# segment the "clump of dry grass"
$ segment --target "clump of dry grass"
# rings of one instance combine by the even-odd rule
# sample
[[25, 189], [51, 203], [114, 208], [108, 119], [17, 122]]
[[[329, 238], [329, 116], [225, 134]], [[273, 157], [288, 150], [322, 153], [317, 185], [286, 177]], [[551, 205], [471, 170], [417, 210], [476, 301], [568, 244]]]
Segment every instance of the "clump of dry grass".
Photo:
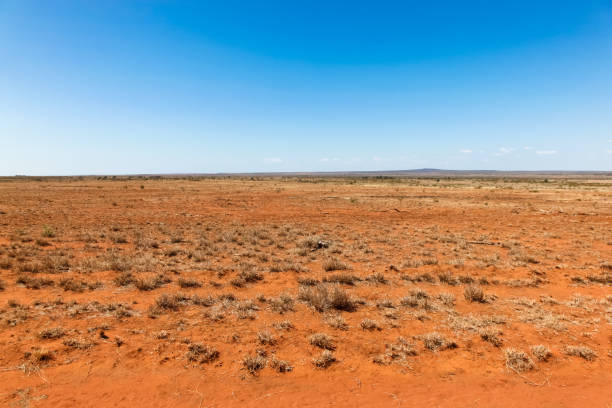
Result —
[[324, 320], [326, 324], [327, 324], [333, 328], [341, 330], [347, 330], [348, 326], [346, 322], [343, 317], [339, 314], [330, 314], [326, 315]]
[[35, 278], [23, 275], [19, 275], [16, 280], [16, 284], [20, 285], [24, 285], [27, 289], [40, 289], [47, 286], [54, 286], [55, 282], [54, 280], [42, 277], [37, 277]]
[[376, 321], [368, 318], [364, 318], [360, 323], [360, 327], [364, 330], [370, 330], [368, 331], [377, 330], [382, 330], [379, 323]]
[[288, 320], [284, 320], [284, 321], [277, 322], [272, 325], [278, 330], [283, 330], [287, 331], [293, 329], [294, 327], [293, 323]]
[[346, 270], [350, 269], [349, 265], [348, 265], [342, 261], [337, 258], [328, 258], [323, 262], [322, 266], [325, 271], [330, 272], [328, 271], [342, 270]]
[[270, 361], [270, 367], [274, 369], [276, 371], [280, 373], [284, 373], [292, 371], [293, 369], [289, 362], [282, 360], [279, 359], [274, 356]]
[[449, 307], [453, 307], [455, 304], [455, 297], [453, 294], [449, 293], [442, 293], [438, 294], [437, 299], [445, 306]]
[[178, 279], [178, 285], [182, 288], [197, 288], [202, 287], [202, 283], [197, 280], [189, 278], [182, 278], [182, 277]]
[[392, 363], [404, 363], [409, 356], [415, 356], [418, 354], [413, 344], [409, 343], [407, 340], [402, 337], [398, 337], [397, 343], [393, 344], [386, 344], [386, 352], [373, 358], [373, 363], [384, 365]]
[[490, 343], [496, 347], [500, 347], [503, 343], [502, 339], [498, 336], [502, 333], [497, 329], [489, 327], [479, 329], [479, 334], [482, 339]]
[[324, 333], [315, 333], [309, 337], [310, 344], [323, 349], [330, 350], [335, 350], [335, 346], [331, 337]]
[[272, 334], [268, 331], [266, 330], [262, 330], [257, 333], [257, 338], [259, 343], [263, 345], [274, 345], [276, 341]]
[[400, 299], [400, 305], [415, 308], [420, 308], [426, 310], [430, 310], [434, 308], [433, 304], [430, 302], [430, 298], [426, 291], [418, 288], [411, 290], [410, 294]]
[[266, 366], [267, 362], [266, 358], [258, 354], [252, 356], [246, 356], [242, 361], [243, 367], [250, 373], [254, 375], [255, 374]]
[[189, 297], [179, 293], [175, 294], [163, 294], [158, 297], [155, 301], [154, 305], [150, 308], [149, 313], [151, 317], [160, 314], [164, 311], [176, 311], [183, 305], [190, 300]]
[[64, 278], [59, 281], [59, 286], [66, 291], [71, 291], [80, 293], [81, 292], [82, 292], [89, 287], [88, 286], [85, 282], [72, 278]]
[[129, 286], [129, 285], [134, 283], [135, 279], [132, 273], [130, 272], [122, 272], [117, 276], [113, 279], [114, 283], [118, 286], [122, 287], [125, 286]]
[[330, 283], [334, 283], [343, 284], [351, 286], [355, 285], [355, 281], [356, 283], [362, 280], [358, 277], [351, 274], [344, 273], [342, 274], [333, 274], [329, 276], [323, 278], [323, 282]]
[[64, 339], [63, 344], [66, 346], [74, 349], [83, 350], [87, 350], [94, 346], [94, 343], [91, 342], [81, 338], [74, 337], [72, 338]]
[[381, 273], [377, 272], [367, 276], [365, 279], [368, 282], [374, 284], [386, 284], [389, 282], [388, 281], [385, 276]]
[[464, 295], [465, 299], [469, 302], [473, 302], [484, 303], [486, 302], [485, 294], [481, 287], [474, 285], [467, 285], [464, 290]]
[[54, 358], [53, 352], [43, 348], [37, 349], [32, 352], [26, 353], [26, 357], [33, 363], [40, 364], [53, 360]]
[[304, 277], [300, 277], [302, 278], [298, 278], [298, 281], [299, 285], [306, 286], [316, 286], [320, 284], [320, 281], [316, 279], [312, 278]]
[[293, 297], [287, 294], [281, 294], [275, 298], [271, 298], [269, 302], [269, 306], [271, 310], [280, 314], [283, 314], [290, 311], [293, 311], [295, 303]]
[[432, 332], [422, 336], [422, 340], [426, 348], [432, 351], [436, 351], [448, 349], [453, 349], [458, 347], [455, 341], [448, 339], [443, 335], [436, 332]]
[[531, 352], [532, 354], [537, 360], [542, 361], [547, 361], [552, 357], [552, 353], [549, 348], [543, 345], [535, 345], [531, 347]]
[[191, 343], [186, 356], [190, 361], [194, 361], [200, 363], [209, 363], [214, 361], [219, 358], [220, 353], [216, 348], [209, 345], [204, 345], [201, 343]]
[[38, 334], [38, 337], [42, 339], [57, 339], [62, 337], [66, 334], [65, 333], [64, 329], [60, 327], [56, 327], [56, 328], [45, 329], [41, 330]]
[[327, 368], [332, 364], [337, 361], [337, 360], [333, 354], [333, 352], [329, 350], [324, 350], [319, 357], [313, 359], [313, 363], [316, 367], [321, 368]]
[[528, 355], [522, 351], [519, 351], [512, 348], [507, 348], [505, 351], [506, 366], [511, 369], [517, 372], [522, 372], [531, 370], [535, 367], [534, 363]]
[[148, 291], [156, 289], [162, 286], [167, 283], [171, 283], [171, 279], [170, 279], [162, 274], [157, 274], [156, 276], [142, 279], [137, 279], [133, 282], [137, 289], [143, 291]]
[[596, 352], [590, 348], [585, 346], [566, 346], [564, 350], [565, 354], [572, 356], [580, 357], [588, 361], [594, 360], [597, 356]]
[[322, 284], [312, 287], [306, 287], [302, 286], [299, 288], [298, 299], [306, 303], [320, 312], [323, 312], [330, 309], [349, 311], [354, 311], [356, 308], [356, 302], [351, 298], [347, 292], [336, 286], [334, 286], [330, 291], [327, 286]]

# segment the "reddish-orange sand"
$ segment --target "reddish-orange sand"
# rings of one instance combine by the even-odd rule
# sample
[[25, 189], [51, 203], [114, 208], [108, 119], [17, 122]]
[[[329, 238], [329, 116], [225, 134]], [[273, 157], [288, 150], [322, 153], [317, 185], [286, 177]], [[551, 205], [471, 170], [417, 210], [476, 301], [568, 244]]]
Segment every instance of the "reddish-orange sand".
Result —
[[[610, 180], [340, 179], [291, 178], [125, 179], [72, 178], [35, 180], [6, 178], [0, 181], [0, 405], [12, 407], [226, 407], [230, 406], [507, 407], [612, 407], [612, 184]], [[333, 359], [320, 368], [313, 362], [324, 352], [311, 337], [315, 333], [325, 333]], [[248, 369], [244, 359], [249, 356], [261, 366]]]

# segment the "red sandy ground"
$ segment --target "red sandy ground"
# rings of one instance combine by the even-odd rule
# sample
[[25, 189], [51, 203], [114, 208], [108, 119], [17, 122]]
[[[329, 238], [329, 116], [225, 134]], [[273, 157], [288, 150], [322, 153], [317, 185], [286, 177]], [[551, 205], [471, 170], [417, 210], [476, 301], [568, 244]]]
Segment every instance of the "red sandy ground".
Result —
[[[174, 180], [98, 180], [87, 178], [43, 181], [3, 180], [0, 187], [0, 275], [5, 287], [0, 293], [0, 401], [3, 406], [104, 407], [346, 406], [537, 407], [612, 407], [612, 293], [609, 278], [612, 258], [612, 191], [608, 180], [546, 183], [462, 180], [356, 180], [259, 180], [237, 179]], [[329, 327], [320, 313], [298, 299], [298, 277], [320, 279], [341, 272], [363, 278], [378, 271], [386, 276], [387, 284], [373, 284], [365, 280], [341, 287], [363, 303], [353, 312], [340, 312], [348, 325], [348, 331]], [[234, 294], [239, 300], [251, 299], [258, 307], [251, 319], [239, 319], [231, 308], [220, 322], [207, 316], [208, 307], [189, 305], [151, 317], [148, 310], [162, 293], [194, 295]], [[120, 272], [86, 263], [111, 251], [129, 259], [149, 254], [159, 261], [154, 271], [133, 270], [135, 276], [161, 272], [173, 281], [147, 292], [112, 282]], [[449, 317], [504, 315], [505, 321], [497, 324], [503, 344], [496, 346], [482, 339], [477, 330], [452, 327]], [[488, 280], [480, 285], [490, 299], [487, 303], [472, 303], [463, 298], [465, 284], [447, 285], [436, 279], [442, 272]], [[244, 369], [242, 359], [259, 349], [290, 363], [294, 370], [280, 374], [269, 365], [253, 375]], [[336, 362], [327, 368], [316, 368], [311, 361], [322, 351], [308, 342], [310, 334], [324, 332], [334, 338]], [[377, 364], [372, 361], [400, 336], [412, 343], [418, 353], [401, 361]], [[74, 315], [73, 308], [93, 302], [129, 304], [135, 315], [123, 317], [90, 309]], [[535, 368], [520, 373], [507, 368], [504, 352], [508, 347], [523, 351], [533, 358]], [[236, 288], [229, 283], [241, 262], [256, 264], [264, 279]], [[186, 358], [189, 342], [211, 345], [220, 352], [217, 361], [199, 364]], [[436, 306], [431, 310], [416, 310], [401, 305], [399, 300], [417, 287], [426, 291]], [[65, 257], [70, 265], [58, 271], [26, 271], [22, 265], [43, 260], [48, 255]], [[436, 331], [455, 341], [457, 348], [434, 351], [427, 349], [419, 336]], [[273, 298], [284, 292], [295, 298], [294, 310], [281, 315], [256, 297]], [[293, 248], [310, 235], [330, 242], [331, 246], [300, 255]], [[102, 286], [81, 292], [63, 289], [58, 282], [67, 276]], [[53, 279], [54, 285], [31, 290], [16, 281], [23, 275]], [[564, 353], [566, 345], [585, 346], [597, 353], [591, 361]], [[188, 255], [202, 246], [202, 236], [215, 245], [202, 265]], [[333, 256], [349, 265], [349, 271], [324, 272], [322, 263]], [[275, 261], [297, 262], [307, 270], [274, 272], [268, 270]], [[537, 361], [530, 353], [531, 345], [544, 344], [553, 352], [549, 361]], [[40, 330], [61, 327], [67, 333], [59, 339], [40, 339]], [[93, 347], [81, 350], [63, 344], [68, 336], [87, 340]], [[445, 309], [435, 299], [440, 292], [455, 295], [455, 306]], [[204, 285], [198, 288], [179, 288], [177, 277], [195, 278]], [[276, 338], [273, 345], [259, 345], [256, 333], [266, 329]], [[376, 303], [385, 298], [393, 301], [395, 317], [388, 317]], [[158, 248], [136, 248], [139, 233], [158, 243]], [[37, 361], [29, 354], [41, 348], [52, 353], [50, 361]], [[369, 331], [359, 327], [364, 317], [378, 321], [381, 329]], [[295, 327], [287, 331], [275, 329], [273, 323], [288, 319]], [[436, 278], [431, 282], [405, 279], [426, 273]], [[24, 307], [26, 318], [16, 319], [15, 301]], [[253, 238], [253, 230], [264, 231], [270, 238]], [[560, 327], [545, 322], [545, 317], [556, 316]], [[40, 237], [44, 228], [54, 230], [53, 237]], [[432, 264], [410, 264], [409, 260], [433, 260]], [[524, 318], [533, 311], [544, 320]], [[165, 329], [166, 339], [154, 335]]]

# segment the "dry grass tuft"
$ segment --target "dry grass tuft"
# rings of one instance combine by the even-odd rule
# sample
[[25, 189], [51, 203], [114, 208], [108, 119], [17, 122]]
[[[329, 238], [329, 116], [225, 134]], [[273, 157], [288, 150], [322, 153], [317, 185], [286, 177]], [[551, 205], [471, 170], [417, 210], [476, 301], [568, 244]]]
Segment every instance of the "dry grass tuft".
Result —
[[580, 357], [588, 361], [594, 360], [597, 356], [596, 352], [588, 347], [584, 346], [566, 346], [564, 350], [565, 354], [572, 356]]
[[188, 360], [200, 363], [209, 363], [214, 361], [218, 359], [220, 354], [218, 350], [211, 346], [200, 343], [193, 343], [189, 345], [189, 348], [186, 356]]
[[319, 357], [313, 359], [313, 363], [316, 367], [321, 368], [327, 368], [332, 364], [337, 361], [337, 360], [333, 354], [330, 350], [324, 350]]
[[448, 339], [443, 335], [436, 332], [432, 332], [422, 336], [423, 343], [426, 348], [432, 351], [437, 351], [449, 349], [453, 349], [458, 347], [455, 341]]
[[368, 331], [377, 330], [382, 330], [382, 329], [377, 321], [368, 318], [364, 318], [360, 323], [360, 327], [364, 330], [370, 330]]
[[324, 333], [317, 333], [310, 336], [309, 340], [310, 344], [323, 349], [330, 350], [335, 350], [335, 346], [331, 337]]
[[47, 329], [45, 329], [39, 332], [38, 337], [42, 339], [57, 339], [62, 337], [65, 335], [65, 331], [62, 328], [58, 327], [57, 328]]
[[496, 347], [500, 347], [503, 343], [502, 339], [499, 337], [501, 333], [498, 329], [487, 327], [479, 330], [479, 334], [482, 339], [490, 343]]
[[483, 303], [487, 302], [483, 291], [479, 286], [473, 285], [469, 285], [465, 287], [464, 291], [464, 295], [465, 299], [469, 302], [474, 302]]
[[547, 361], [552, 357], [552, 353], [549, 348], [543, 345], [534, 345], [530, 349], [533, 356], [539, 361]]
[[254, 375], [255, 374], [266, 366], [267, 362], [266, 358], [258, 354], [254, 356], [246, 356], [242, 361], [243, 367], [250, 373]]
[[519, 351], [512, 348], [507, 348], [505, 351], [506, 366], [511, 369], [517, 372], [523, 372], [531, 370], [535, 367], [534, 363], [528, 355], [522, 351]]

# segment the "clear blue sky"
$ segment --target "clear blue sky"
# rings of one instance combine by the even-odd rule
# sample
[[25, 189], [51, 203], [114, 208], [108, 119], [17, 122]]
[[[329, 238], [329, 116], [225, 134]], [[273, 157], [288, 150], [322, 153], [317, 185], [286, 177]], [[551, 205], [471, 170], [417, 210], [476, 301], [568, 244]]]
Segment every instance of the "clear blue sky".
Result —
[[375, 170], [424, 168], [524, 170], [612, 170], [612, 2], [608, 1], [302, 1], [54, 1], [0, 0], [0, 175], [97, 174], [195, 172]]

